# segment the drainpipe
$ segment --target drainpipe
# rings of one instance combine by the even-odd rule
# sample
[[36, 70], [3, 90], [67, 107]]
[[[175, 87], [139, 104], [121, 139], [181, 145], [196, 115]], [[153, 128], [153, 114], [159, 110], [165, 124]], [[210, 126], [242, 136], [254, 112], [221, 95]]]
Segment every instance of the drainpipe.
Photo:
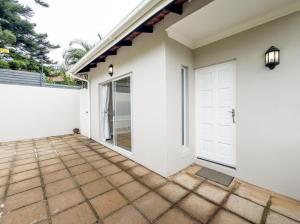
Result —
[[73, 78], [87, 83], [88, 93], [88, 114], [89, 112], [88, 121], [88, 127], [89, 125], [88, 132], [88, 137], [90, 140], [91, 136], [91, 112], [90, 114], [91, 108], [91, 103], [90, 94], [91, 96], [90, 91], [90, 82], [89, 80], [78, 77], [69, 73], [68, 75]]

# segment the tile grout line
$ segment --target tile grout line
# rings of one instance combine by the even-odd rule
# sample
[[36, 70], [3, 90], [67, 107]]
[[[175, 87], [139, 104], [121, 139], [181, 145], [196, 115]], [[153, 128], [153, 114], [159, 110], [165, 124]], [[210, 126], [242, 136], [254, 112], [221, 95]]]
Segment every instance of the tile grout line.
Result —
[[1, 202], [0, 213], [0, 222], [1, 224], [1, 220], [5, 212], [5, 202], [8, 196], [7, 195], [10, 184], [10, 180], [12, 175], [12, 171], [14, 167], [14, 164], [17, 152], [17, 143], [16, 141], [13, 147], [14, 147], [14, 154], [13, 154], [9, 169], [9, 173], [7, 179], [5, 188], [4, 195]]
[[39, 175], [41, 183], [41, 186], [40, 186], [42, 189], [43, 195], [43, 199], [45, 203], [46, 207], [47, 217], [46, 219], [48, 220], [49, 224], [52, 224], [52, 221], [50, 215], [50, 210], [48, 201], [47, 196], [45, 190], [45, 185], [43, 176], [41, 170], [39, 158], [37, 148], [36, 150], [36, 145], [35, 141], [33, 141], [34, 143], [34, 149], [37, 162]]
[[[125, 185], [134, 181], [136, 181], [146, 187], [149, 188], [149, 191], [137, 198], [133, 201], [129, 201], [132, 206], [137, 209], [142, 216], [146, 218], [150, 223], [154, 223], [155, 222], [162, 216], [174, 207], [175, 207], [180, 210], [186, 214], [194, 220], [196, 219], [193, 217], [188, 213], [179, 207], [175, 205], [185, 197], [189, 195], [190, 192], [193, 192], [189, 189], [185, 188], [188, 192], [187, 194], [178, 201], [174, 203], [157, 192], [158, 188], [159, 188], [170, 182], [175, 184], [178, 185], [178, 184], [172, 181], [168, 180], [168, 178], [164, 178], [166, 181], [166, 183], [159, 186], [153, 189], [144, 184], [140, 179], [152, 173], [155, 173], [150, 170], [150, 173], [143, 176], [137, 177], [134, 176], [127, 172], [129, 170], [135, 167], [136, 167], [136, 166], [128, 168], [129, 169], [123, 170], [125, 169], [118, 164], [122, 162], [123, 161], [118, 162], [114, 164], [119, 167], [121, 170], [129, 175], [133, 178], [133, 181], [127, 183], [123, 185]], [[134, 202], [138, 200], [150, 192], [154, 192], [155, 193], [165, 200], [171, 204], [171, 206], [165, 211], [157, 217], [152, 221], [147, 218], [143, 213], [143, 212], [138, 209], [134, 204]], [[99, 152], [88, 145], [84, 143], [89, 148], [94, 151], [101, 156], [107, 152], [101, 153]], [[108, 216], [107, 217], [111, 216], [112, 215], [119, 210], [123, 208], [123, 207], [119, 209], [118, 209]], [[202, 183], [201, 181], [195, 188], [199, 187]], [[141, 164], [137, 163], [137, 166], [139, 166], [143, 167]], [[103, 158], [108, 160], [113, 157]], [[132, 160], [126, 157], [124, 157], [128, 160], [132, 161]], [[116, 152], [113, 150], [109, 148], [107, 148], [111, 151]], [[121, 155], [117, 151], [116, 154]], [[108, 147], [104, 147], [102, 148], [106, 148]], [[148, 170], [150, 169], [144, 168]], [[125, 198], [127, 199], [126, 195]], [[161, 176], [158, 174], [157, 174], [157, 175]]]
[[[94, 217], [95, 215], [96, 220], [95, 224], [100, 224], [100, 218], [88, 199], [83, 192], [80, 186], [75, 179], [72, 178], [77, 188], [80, 192], [84, 199], [85, 200], [81, 203], [78, 204], [80, 204], [87, 203], [91, 210], [92, 210]], [[57, 156], [63, 164], [70, 175], [72, 176], [72, 175], [72, 174], [69, 169], [69, 168], [65, 163], [58, 152], [57, 151], [50, 138], [49, 141]], [[66, 211], [71, 208], [68, 208], [63, 211], [58, 212], [60, 213], [53, 214], [53, 216], [55, 216], [62, 213], [62, 212]], [[60, 140], [64, 142], [64, 140], [60, 138]], [[80, 153], [75, 152], [78, 154]], [[57, 195], [59, 195], [58, 193]]]
[[[126, 206], [130, 205], [134, 207], [149, 223], [153, 223], [134, 205], [134, 202], [141, 198], [145, 195], [152, 191], [151, 189], [144, 194], [137, 198], [133, 201], [130, 201], [119, 189], [119, 187], [117, 187], [109, 181], [105, 176], [102, 177], [105, 178], [107, 182], [109, 182], [115, 191], [116, 190], [127, 202], [127, 204], [116, 210], [110, 214], [103, 218], [103, 219], [107, 218], [111, 216], [117, 212], [122, 209]], [[95, 152], [102, 157], [102, 154], [104, 154], [107, 152], [101, 153], [99, 152], [94, 149], [89, 145], [83, 142], [79, 139], [77, 138], [79, 141], [91, 150]], [[118, 172], [111, 175], [113, 175], [122, 172], [122, 171], [125, 172], [123, 168], [117, 165], [118, 161], [117, 163], [113, 163], [113, 165], [117, 166], [121, 171]], [[132, 182], [137, 181], [137, 178], [133, 176], [126, 172], [129, 175], [133, 178], [133, 181], [126, 183], [127, 184]], [[103, 158], [107, 160], [112, 157], [106, 157], [108, 158]], [[101, 175], [102, 175], [101, 172], [96, 169]], [[134, 168], [132, 167], [127, 170]], [[143, 183], [141, 184], [144, 186], [145, 186]], [[114, 152], [113, 150], [109, 149], [110, 150]], [[140, 183], [139, 180], [138, 183]], [[119, 152], [118, 154], [120, 155]], [[136, 167], [135, 165], [134, 167]], [[148, 186], [147, 187], [148, 189]]]
[[260, 224], [265, 224], [267, 219], [267, 217], [269, 213], [272, 201], [272, 195], [270, 195], [267, 203], [266, 207], [264, 207], [264, 209]]

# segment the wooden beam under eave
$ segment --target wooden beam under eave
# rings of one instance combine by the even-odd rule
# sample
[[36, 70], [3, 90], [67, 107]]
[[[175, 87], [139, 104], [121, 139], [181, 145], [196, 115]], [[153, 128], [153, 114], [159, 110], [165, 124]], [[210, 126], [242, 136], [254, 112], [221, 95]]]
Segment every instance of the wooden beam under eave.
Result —
[[138, 27], [135, 31], [137, 32], [146, 33], [153, 33], [153, 26], [142, 26]]
[[183, 7], [182, 4], [177, 4], [171, 3], [170, 5], [166, 6], [166, 10], [171, 11], [169, 12], [175, 13], [181, 15], [182, 15], [183, 11]]
[[104, 53], [106, 56], [117, 55], [117, 50], [112, 50], [114, 51], [108, 51]]
[[91, 69], [87, 66], [83, 68], [77, 73], [89, 72], [90, 70]]
[[119, 47], [126, 46], [132, 46], [132, 41], [130, 40], [124, 40], [120, 41], [120, 42], [115, 45], [117, 46], [121, 46]]

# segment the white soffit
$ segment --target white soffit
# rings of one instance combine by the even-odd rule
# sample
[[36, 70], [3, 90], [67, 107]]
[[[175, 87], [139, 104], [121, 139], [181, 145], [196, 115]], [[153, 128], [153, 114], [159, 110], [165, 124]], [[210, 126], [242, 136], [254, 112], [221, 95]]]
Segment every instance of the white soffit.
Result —
[[194, 49], [230, 36], [281, 17], [300, 10], [300, 0], [214, 0], [214, 1], [188, 16], [179, 21], [171, 26], [166, 30], [170, 38], [174, 39], [190, 48]]

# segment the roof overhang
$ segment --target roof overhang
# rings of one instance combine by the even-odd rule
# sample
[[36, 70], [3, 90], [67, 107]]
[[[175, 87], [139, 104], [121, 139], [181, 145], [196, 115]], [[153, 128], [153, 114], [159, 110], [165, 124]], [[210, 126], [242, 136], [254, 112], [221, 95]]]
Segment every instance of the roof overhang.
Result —
[[295, 12], [300, 10], [300, 0], [225, 0], [215, 0], [210, 3], [178, 21], [166, 29], [168, 36], [192, 49], [194, 49], [214, 42], [263, 24]]
[[182, 14], [183, 8], [182, 10], [183, 5], [187, 0], [145, 0], [134, 10], [93, 48], [77, 63], [67, 72], [73, 75], [90, 71], [91, 68], [96, 67], [98, 63], [105, 62], [106, 57], [117, 54], [118, 49], [123, 46], [131, 46], [133, 39], [142, 33], [149, 33], [153, 32], [153, 26], [164, 18], [167, 14], [171, 12], [179, 14]]

